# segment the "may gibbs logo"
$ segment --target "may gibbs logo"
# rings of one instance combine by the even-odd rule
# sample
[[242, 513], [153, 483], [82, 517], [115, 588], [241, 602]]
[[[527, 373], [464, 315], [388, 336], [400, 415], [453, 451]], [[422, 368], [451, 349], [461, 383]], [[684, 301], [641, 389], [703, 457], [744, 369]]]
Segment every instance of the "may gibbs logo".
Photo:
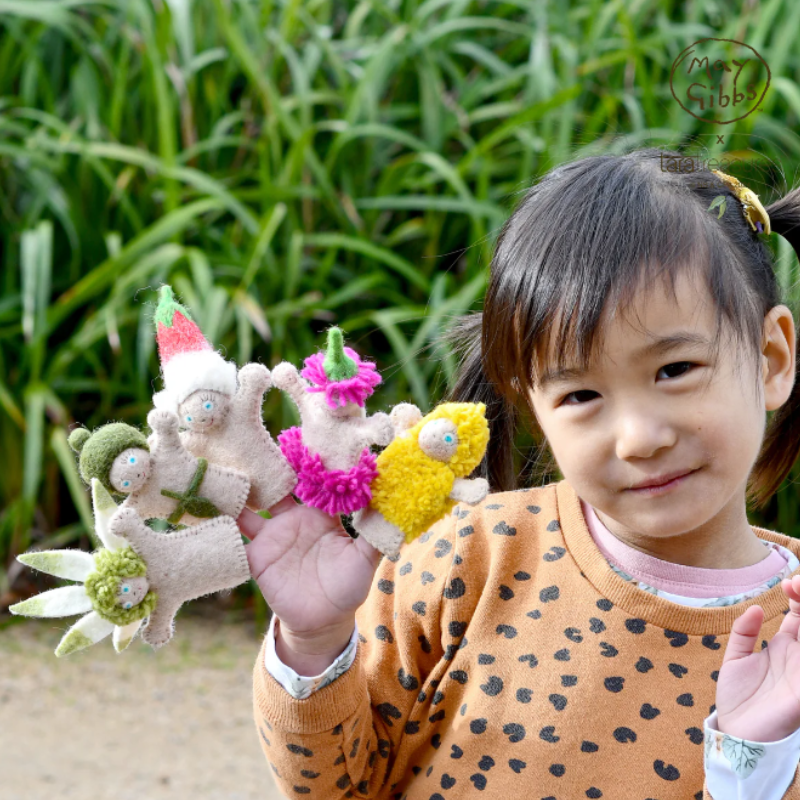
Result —
[[768, 66], [762, 57], [751, 47], [735, 40], [708, 38], [697, 41], [684, 50], [673, 63], [670, 84], [673, 95], [683, 108], [693, 116], [706, 123], [728, 124], [744, 118], [756, 110], [763, 99], [769, 86], [771, 74]]

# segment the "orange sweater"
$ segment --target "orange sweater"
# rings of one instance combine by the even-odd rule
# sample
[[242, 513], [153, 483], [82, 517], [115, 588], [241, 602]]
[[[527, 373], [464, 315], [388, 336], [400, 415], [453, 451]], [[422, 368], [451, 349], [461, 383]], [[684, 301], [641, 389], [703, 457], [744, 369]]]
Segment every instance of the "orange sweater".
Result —
[[[499, 797], [522, 790], [532, 800], [570, 800], [587, 797], [614, 800], [713, 800], [704, 786], [703, 724], [715, 701], [716, 678], [733, 621], [750, 605], [759, 604], [765, 610], [761, 646], [776, 633], [789, 606], [780, 585], [736, 606], [699, 608], [678, 605], [645, 592], [615, 574], [593, 542], [573, 488], [563, 481], [540, 488], [494, 494], [474, 508], [460, 506], [423, 536], [403, 547], [398, 557], [380, 561], [370, 595], [356, 615], [360, 640], [355, 661], [343, 675], [302, 701], [293, 698], [265, 669], [263, 647], [254, 669], [254, 712], [262, 747], [281, 791], [288, 797], [324, 798], [357, 797], [381, 800], [445, 800], [467, 796]], [[779, 543], [800, 557], [800, 541], [754, 526], [758, 537]], [[800, 800], [800, 778], [797, 773], [784, 798]]]

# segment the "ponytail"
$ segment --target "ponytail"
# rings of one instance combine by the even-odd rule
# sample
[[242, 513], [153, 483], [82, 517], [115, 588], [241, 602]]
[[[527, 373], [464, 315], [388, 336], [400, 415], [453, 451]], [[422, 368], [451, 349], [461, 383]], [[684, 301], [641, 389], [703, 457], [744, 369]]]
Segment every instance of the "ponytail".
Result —
[[[797, 379], [800, 353], [800, 327], [796, 326], [796, 378], [790, 395], [785, 404], [776, 410], [769, 423], [761, 450], [753, 468], [747, 494], [748, 500], [761, 509], [778, 490], [800, 454], [800, 383]], [[800, 188], [794, 190], [767, 208], [772, 232], [781, 234], [790, 244], [800, 259]]]
[[519, 417], [519, 410], [497, 391], [486, 375], [483, 365], [481, 342], [483, 313], [474, 313], [459, 318], [455, 324], [443, 337], [444, 342], [452, 348], [459, 360], [459, 366], [455, 382], [447, 396], [447, 401], [485, 403], [490, 435], [487, 451], [479, 467], [480, 475], [488, 480], [492, 492], [518, 489], [516, 470], [514, 466], [514, 445]]

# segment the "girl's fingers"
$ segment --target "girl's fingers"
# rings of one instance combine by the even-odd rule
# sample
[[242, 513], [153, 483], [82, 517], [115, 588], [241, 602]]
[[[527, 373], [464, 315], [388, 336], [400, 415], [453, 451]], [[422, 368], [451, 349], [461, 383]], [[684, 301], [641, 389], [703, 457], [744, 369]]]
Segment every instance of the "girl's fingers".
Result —
[[290, 494], [268, 509], [271, 517], [277, 516], [298, 506], [298, 504], [294, 499], [291, 494]]
[[[252, 540], [262, 531], [267, 520], [249, 509], [245, 507], [238, 518], [237, 523], [243, 535]], [[298, 505], [290, 494], [268, 509], [271, 516], [273, 518], [294, 508]]]
[[258, 514], [245, 507], [239, 516], [236, 521], [241, 533], [250, 540], [254, 539], [262, 529], [266, 520]]
[[723, 664], [729, 661], [749, 656], [754, 652], [754, 648], [760, 632], [764, 616], [763, 610], [760, 606], [756, 605], [750, 607], [737, 618], [734, 622], [723, 660]]
[[784, 579], [781, 583], [782, 588], [788, 599], [789, 605], [789, 613], [785, 615], [778, 632], [789, 634], [796, 639], [800, 630], [800, 591], [800, 576], [795, 576], [790, 579]]

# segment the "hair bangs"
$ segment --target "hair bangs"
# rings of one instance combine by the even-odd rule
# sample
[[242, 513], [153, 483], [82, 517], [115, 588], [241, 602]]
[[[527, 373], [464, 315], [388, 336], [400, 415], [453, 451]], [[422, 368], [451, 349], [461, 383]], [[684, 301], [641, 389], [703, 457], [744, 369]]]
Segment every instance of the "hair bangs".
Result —
[[627, 318], [632, 304], [639, 294], [660, 280], [675, 299], [675, 281], [682, 272], [704, 283], [718, 318], [711, 349], [716, 359], [725, 329], [724, 320], [742, 347], [757, 355], [765, 309], [753, 304], [753, 293], [741, 293], [742, 280], [747, 280], [748, 268], [741, 251], [719, 228], [716, 212], [707, 211], [714, 194], [705, 202], [684, 174], [679, 181], [659, 169], [661, 150], [641, 151], [629, 157], [605, 156], [583, 160], [554, 169], [532, 188], [499, 236], [492, 265], [492, 279], [485, 304], [482, 345], [487, 376], [509, 400], [519, 392], [527, 398], [546, 368], [590, 368], [602, 345], [605, 312], [609, 322], [619, 314]]

